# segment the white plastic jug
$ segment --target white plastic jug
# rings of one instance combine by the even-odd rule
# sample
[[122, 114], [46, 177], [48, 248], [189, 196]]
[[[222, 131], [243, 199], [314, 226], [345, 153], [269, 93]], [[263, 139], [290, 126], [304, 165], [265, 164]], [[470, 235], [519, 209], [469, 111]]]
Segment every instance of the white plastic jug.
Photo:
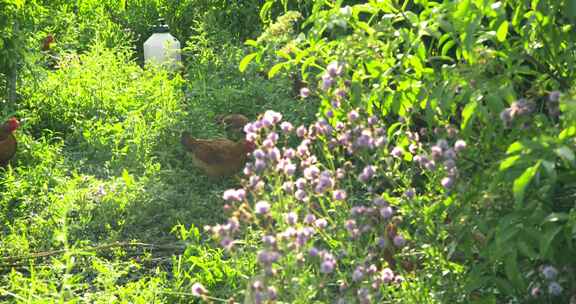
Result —
[[145, 64], [155, 64], [164, 66], [171, 70], [176, 70], [181, 64], [181, 46], [179, 41], [169, 33], [169, 28], [165, 25], [160, 25], [155, 29], [155, 33], [150, 36], [144, 43], [144, 54]]

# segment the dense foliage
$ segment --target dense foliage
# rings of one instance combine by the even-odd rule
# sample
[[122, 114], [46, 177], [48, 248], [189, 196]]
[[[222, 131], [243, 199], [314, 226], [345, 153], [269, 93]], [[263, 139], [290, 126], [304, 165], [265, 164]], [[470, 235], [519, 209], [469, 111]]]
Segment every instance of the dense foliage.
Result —
[[[568, 0], [354, 1], [265, 0], [223, 1], [33, 1], [0, 0], [0, 119], [18, 116], [23, 126], [16, 132], [20, 149], [11, 164], [0, 171], [0, 299], [9, 302], [99, 302], [360, 303], [572, 303], [576, 301], [576, 208], [576, 69], [576, 5]], [[212, 121], [218, 113], [246, 113], [253, 121], [245, 127], [246, 137], [257, 145], [240, 177], [223, 180], [207, 179], [191, 162], [178, 140], [182, 130], [204, 138], [223, 136], [223, 131]], [[175, 75], [152, 66], [142, 67], [142, 45], [161, 16], [184, 46], [184, 69]]]

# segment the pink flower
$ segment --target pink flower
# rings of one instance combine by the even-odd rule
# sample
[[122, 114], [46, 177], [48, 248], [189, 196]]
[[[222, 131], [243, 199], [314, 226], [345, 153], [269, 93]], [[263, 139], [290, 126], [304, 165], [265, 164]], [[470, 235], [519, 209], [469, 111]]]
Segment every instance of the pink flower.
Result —
[[443, 157], [443, 151], [441, 147], [437, 145], [436, 145], [431, 148], [431, 153], [432, 157], [434, 160], [438, 160]]
[[253, 151], [252, 154], [255, 158], [260, 159], [264, 159], [266, 157], [266, 153], [262, 150], [261, 149], [257, 149]]
[[254, 169], [256, 172], [260, 172], [264, 170], [266, 167], [266, 162], [264, 160], [260, 159], [256, 159], [256, 160], [254, 164]]
[[346, 199], [347, 197], [346, 191], [344, 190], [338, 189], [333, 192], [333, 196], [334, 200], [342, 201]]
[[347, 94], [345, 90], [341, 88], [340, 88], [335, 91], [335, 95], [339, 98], [341, 98], [341, 99], [346, 97], [346, 93]]
[[332, 85], [334, 82], [334, 81], [333, 77], [328, 74], [323, 74], [322, 77], [322, 81], [320, 87], [323, 91], [327, 91]]
[[450, 148], [448, 150], [447, 148], [445, 152], [444, 153], [444, 157], [447, 159], [455, 159], [456, 157], [456, 151], [455, 153], [454, 149]]
[[543, 267], [541, 271], [544, 277], [548, 280], [554, 280], [558, 274], [558, 270], [554, 267], [549, 265], [550, 266], [547, 266]]
[[317, 248], [313, 247], [309, 250], [309, 253], [312, 258], [313, 257], [317, 257], [319, 254], [319, 250]]
[[394, 274], [393, 271], [389, 268], [384, 268], [381, 273], [381, 277], [383, 282], [387, 283], [391, 282], [394, 278]]
[[270, 209], [270, 204], [266, 201], [260, 201], [255, 204], [255, 213], [257, 214], [264, 215], [268, 213]]
[[399, 248], [404, 246], [406, 242], [406, 240], [400, 235], [396, 235], [393, 240], [394, 245]]
[[281, 123], [280, 127], [285, 134], [290, 133], [294, 128], [292, 124], [289, 122], [285, 121]]
[[276, 238], [274, 236], [270, 235], [266, 235], [262, 237], [262, 242], [268, 246], [275, 246], [276, 244]]
[[466, 147], [466, 142], [463, 140], [457, 140], [454, 145], [454, 149], [456, 152], [460, 152], [464, 150]]
[[196, 297], [200, 297], [204, 296], [207, 292], [203, 285], [200, 283], [197, 282], [193, 284], [191, 289], [192, 291], [192, 295]]
[[328, 223], [326, 219], [322, 218], [315, 220], [315, 222], [314, 223], [317, 228], [322, 229], [326, 227], [327, 227]]
[[364, 168], [362, 172], [358, 177], [358, 180], [365, 183], [369, 181], [374, 175], [377, 167], [370, 165]]
[[299, 189], [295, 192], [295, 196], [297, 200], [302, 201], [307, 201], [308, 197], [305, 191], [300, 189]]
[[393, 209], [389, 206], [385, 206], [380, 209], [380, 215], [385, 219], [389, 219], [393, 214]]
[[275, 144], [276, 144], [279, 138], [279, 137], [278, 133], [274, 132], [272, 132], [267, 135], [267, 139], [271, 141]]
[[307, 130], [305, 126], [302, 125], [300, 126], [296, 129], [296, 133], [298, 137], [302, 138], [307, 135]]
[[357, 266], [352, 275], [352, 280], [356, 282], [362, 280], [362, 279], [364, 276], [364, 267], [360, 266]]
[[282, 189], [287, 193], [292, 193], [294, 189], [294, 183], [290, 181], [287, 181], [282, 184]]
[[333, 272], [336, 265], [336, 260], [331, 257], [329, 258], [325, 258], [322, 263], [321, 265], [320, 272], [327, 274], [331, 273]]
[[557, 282], [551, 282], [548, 287], [548, 291], [551, 295], [556, 296], [562, 295], [561, 294], [563, 290], [562, 286]]
[[391, 151], [391, 155], [396, 158], [401, 158], [404, 153], [404, 149], [403, 151], [402, 147], [397, 146]]
[[295, 175], [294, 174], [296, 170], [296, 165], [292, 164], [294, 163], [287, 162], [283, 169], [284, 173], [289, 176]]
[[270, 110], [269, 110], [265, 112], [263, 117], [264, 119], [272, 122], [272, 124], [274, 124], [279, 123], [282, 119], [282, 115], [281, 113]]
[[296, 224], [296, 223], [298, 219], [298, 215], [294, 212], [290, 212], [284, 215], [285, 219], [285, 220], [287, 224], [292, 225]]
[[349, 121], [352, 122], [359, 118], [359, 113], [357, 111], [353, 110], [349, 112], [347, 116]]
[[436, 163], [432, 160], [428, 161], [424, 164], [424, 165], [426, 169], [431, 171], [435, 170], [436, 166]]
[[313, 179], [319, 176], [320, 172], [320, 170], [315, 166], [312, 166], [305, 168], [303, 172], [304, 177], [309, 180]]
[[337, 61], [333, 61], [327, 66], [326, 70], [328, 74], [332, 77], [337, 77], [341, 75], [343, 71], [343, 65], [339, 64]]
[[293, 159], [291, 158], [295, 157], [296, 153], [294, 149], [290, 148], [285, 148], [284, 153], [284, 158], [289, 159]]
[[311, 92], [309, 88], [305, 87], [304, 87], [300, 89], [300, 94], [301, 98], [305, 98], [309, 97]]
[[275, 262], [280, 258], [280, 254], [278, 252], [274, 251], [267, 251], [263, 250], [258, 253], [257, 258], [258, 262], [262, 265], [269, 265]]
[[246, 196], [246, 191], [243, 189], [227, 189], [223, 194], [223, 199], [229, 201], [239, 201], [237, 202], [244, 200]]
[[445, 177], [441, 180], [441, 184], [444, 188], [448, 189], [451, 188], [454, 184], [454, 178], [450, 177]]
[[228, 201], [229, 200], [234, 200], [236, 196], [236, 190], [234, 189], [227, 189], [223, 194], [223, 199]]
[[274, 147], [268, 151], [267, 158], [272, 161], [279, 161], [281, 156], [280, 150], [278, 148]]
[[379, 207], [383, 207], [388, 205], [388, 204], [385, 200], [380, 197], [376, 197], [373, 201], [373, 204]]
[[304, 219], [304, 223], [308, 224], [309, 225], [313, 224], [316, 219], [315, 215], [310, 213], [306, 215]]

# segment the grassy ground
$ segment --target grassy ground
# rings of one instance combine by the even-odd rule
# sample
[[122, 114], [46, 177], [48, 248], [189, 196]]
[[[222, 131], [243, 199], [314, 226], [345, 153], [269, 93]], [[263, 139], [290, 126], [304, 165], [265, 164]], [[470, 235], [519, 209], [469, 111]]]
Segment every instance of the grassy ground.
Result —
[[239, 182], [237, 178], [210, 180], [194, 167], [179, 142], [180, 133], [186, 129], [196, 136], [208, 138], [224, 136], [223, 130], [212, 120], [219, 113], [240, 112], [254, 119], [262, 110], [295, 108], [293, 120], [302, 121], [311, 116], [316, 105], [300, 103], [293, 98], [286, 80], [270, 81], [254, 74], [241, 75], [236, 68], [240, 53], [236, 47], [229, 50], [226, 64], [207, 62], [195, 64], [196, 69], [205, 69], [203, 73], [190, 70], [177, 77], [154, 69], [142, 70], [132, 59], [132, 53], [121, 49], [109, 49], [96, 45], [85, 55], [73, 56], [57, 71], [30, 70], [18, 105], [8, 105], [6, 113], [18, 115], [23, 125], [18, 131], [19, 151], [10, 166], [0, 171], [0, 224], [2, 228], [0, 242], [0, 287], [0, 300], [12, 302], [51, 302], [57, 300], [76, 302], [106, 302], [114, 298], [132, 302], [156, 300], [189, 302], [189, 286], [197, 275], [213, 285], [220, 285], [222, 295], [237, 288], [234, 278], [249, 272], [251, 262], [243, 260], [239, 266], [227, 261], [222, 252], [206, 246], [202, 226], [223, 221], [221, 192]]

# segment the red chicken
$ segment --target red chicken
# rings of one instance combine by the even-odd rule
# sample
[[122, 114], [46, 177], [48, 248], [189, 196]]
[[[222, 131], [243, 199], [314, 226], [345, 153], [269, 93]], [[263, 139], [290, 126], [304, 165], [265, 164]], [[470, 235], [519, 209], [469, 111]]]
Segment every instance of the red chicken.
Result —
[[243, 168], [247, 159], [247, 153], [252, 152], [256, 148], [254, 144], [243, 139], [236, 142], [226, 139], [215, 139], [211, 140], [203, 139], [194, 139], [189, 133], [185, 132], [181, 136], [181, 141], [186, 150], [191, 153], [194, 165], [202, 169], [209, 177], [217, 177], [230, 176]]
[[41, 49], [42, 51], [46, 51], [50, 50], [51, 46], [51, 44], [55, 42], [54, 36], [51, 34], [49, 34], [43, 39]]
[[3, 166], [7, 165], [8, 161], [13, 157], [16, 152], [17, 147], [17, 143], [16, 139], [12, 133], [19, 127], [19, 121], [13, 117], [6, 122], [0, 126], [0, 165]]

